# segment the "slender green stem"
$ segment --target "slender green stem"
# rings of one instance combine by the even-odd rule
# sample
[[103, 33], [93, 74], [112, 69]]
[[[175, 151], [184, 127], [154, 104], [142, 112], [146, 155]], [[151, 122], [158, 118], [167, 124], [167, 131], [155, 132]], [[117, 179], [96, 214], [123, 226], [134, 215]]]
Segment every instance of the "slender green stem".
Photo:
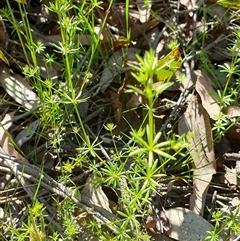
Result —
[[25, 46], [25, 42], [22, 37], [21, 30], [19, 30], [19, 27], [15, 19], [15, 17], [13, 13], [13, 11], [11, 11], [11, 8], [12, 10], [10, 3], [9, 5], [9, 0], [6, 1], [9, 11], [10, 10], [10, 17], [8, 17], [8, 19], [11, 23], [12, 25], [13, 23], [14, 30], [16, 30], [18, 37], [24, 53], [24, 55], [29, 66], [30, 66], [30, 62], [31, 63], [28, 57], [27, 50], [26, 52]]

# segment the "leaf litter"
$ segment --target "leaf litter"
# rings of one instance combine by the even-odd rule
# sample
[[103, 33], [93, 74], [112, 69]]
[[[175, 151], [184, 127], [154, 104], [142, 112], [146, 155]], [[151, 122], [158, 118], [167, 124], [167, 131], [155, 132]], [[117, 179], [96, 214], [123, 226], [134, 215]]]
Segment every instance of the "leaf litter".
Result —
[[[235, 18], [234, 11], [239, 9], [238, 3], [234, 5], [223, 1], [208, 1], [209, 15], [202, 14], [200, 10], [204, 1], [137, 1], [129, 5], [128, 19], [124, 16], [126, 3], [122, 1], [115, 2], [110, 6], [108, 2], [101, 3], [101, 8], [95, 8], [96, 19], [94, 30], [99, 39], [99, 50], [102, 54], [91, 68], [92, 76], [86, 77], [89, 70], [87, 66], [88, 56], [79, 56], [84, 60], [80, 65], [84, 75], [79, 74], [79, 69], [73, 67], [76, 72], [76, 92], [79, 92], [79, 83], [87, 83], [87, 88], [82, 91], [84, 101], [77, 106], [79, 110], [83, 109], [81, 116], [90, 137], [99, 141], [100, 150], [107, 161], [111, 161], [109, 147], [113, 146], [112, 138], [103, 126], [113, 123], [117, 126], [113, 133], [120, 138], [115, 140], [114, 146], [122, 149], [124, 135], [130, 132], [129, 123], [138, 129], [145, 118], [146, 112], [143, 107], [145, 103], [144, 97], [136, 93], [130, 94], [125, 92], [128, 84], [141, 88], [138, 82], [131, 77], [129, 63], [136, 63], [136, 54], [142, 56], [147, 49], [154, 48], [161, 58], [156, 57], [160, 65], [172, 60], [171, 69], [166, 65], [161, 74], [155, 77], [156, 86], [169, 79], [174, 80], [174, 87], [161, 94], [156, 101], [154, 115], [156, 128], [164, 133], [165, 137], [171, 133], [178, 135], [186, 134], [186, 140], [190, 144], [186, 151], [192, 161], [186, 172], [191, 172], [191, 178], [158, 179], [160, 190], [150, 202], [152, 212], [141, 225], [154, 240], [172, 240], [187, 241], [204, 239], [209, 231], [213, 228], [206, 210], [210, 207], [214, 210], [235, 210], [239, 203], [239, 155], [240, 125], [238, 121], [240, 116], [238, 103], [222, 109], [218, 93], [218, 87], [230, 84], [229, 88], [239, 88], [234, 85], [235, 75], [231, 76], [231, 82], [214, 67], [219, 65], [226, 66], [236, 55], [234, 51], [229, 51], [227, 37], [236, 42], [234, 28], [239, 30], [239, 23]], [[41, 104], [41, 98], [37, 93], [37, 88], [30, 77], [23, 76], [22, 67], [28, 64], [18, 38], [12, 31], [11, 24], [2, 17], [0, 21], [0, 61], [1, 129], [0, 171], [2, 175], [0, 182], [0, 204], [8, 204], [9, 210], [0, 209], [2, 219], [7, 227], [9, 220], [15, 220], [15, 227], [20, 226], [22, 214], [26, 214], [24, 201], [29, 203], [37, 199], [46, 206], [44, 213], [47, 222], [52, 224], [64, 238], [64, 229], [48, 198], [49, 194], [65, 199], [70, 198], [79, 208], [78, 212], [71, 212], [72, 219], [80, 218], [78, 223], [81, 228], [85, 222], [91, 222], [94, 218], [100, 225], [105, 224], [104, 229], [115, 232], [115, 226], [108, 225], [110, 220], [120, 221], [119, 216], [110, 207], [111, 197], [105, 194], [103, 186], [95, 187], [93, 183], [97, 175], [92, 169], [91, 163], [73, 166], [70, 172], [72, 183], [80, 187], [81, 197], [76, 198], [69, 185], [58, 181], [60, 167], [68, 168], [68, 162], [59, 163], [59, 159], [64, 160], [74, 158], [78, 155], [78, 147], [82, 140], [73, 135], [74, 128], [79, 129], [72, 112], [72, 127], [66, 126], [60, 120], [56, 129], [53, 123], [45, 125], [40, 113], [44, 116], [50, 110]], [[56, 48], [62, 40], [56, 16], [37, 1], [13, 1], [10, 6], [17, 7], [17, 2], [26, 4], [34, 43], [41, 41], [47, 54], [58, 53]], [[45, 65], [43, 57], [38, 59], [42, 82], [52, 87], [52, 98], [57, 103], [61, 88], [66, 89], [66, 84], [62, 78], [62, 67], [61, 58], [56, 54], [57, 65]], [[226, 120], [228, 130], [218, 143], [214, 140], [212, 126], [221, 113]], [[90, 33], [79, 33], [75, 35], [74, 43], [80, 42], [87, 52], [91, 51], [93, 39]], [[82, 228], [76, 240], [101, 240], [92, 234], [91, 230]], [[168, 172], [169, 177], [181, 175], [182, 170], [172, 171], [174, 165], [172, 162]], [[171, 51], [168, 45], [171, 40], [178, 40], [179, 47]], [[36, 197], [36, 185], [41, 176], [41, 182], [39, 188], [42, 196]], [[9, 239], [9, 229], [2, 228], [1, 233]], [[33, 159], [43, 150], [44, 156], [41, 161]], [[121, 200], [123, 192], [110, 187], [118, 195], [117, 199]], [[209, 33], [204, 42], [198, 41], [198, 36]], [[119, 203], [113, 203], [118, 212], [123, 212]], [[60, 141], [57, 145], [52, 144], [57, 134]], [[125, 240], [136, 240], [132, 232]], [[105, 163], [98, 163], [98, 175]], [[205, 74], [204, 65], [207, 63], [209, 72]], [[8, 188], [15, 188], [16, 192], [8, 192]], [[214, 76], [218, 76], [218, 83], [213, 82]], [[6, 6], [6, 1], [2, 1], [1, 8]], [[130, 161], [129, 169], [135, 162]], [[14, 198], [18, 198], [18, 203], [13, 202]], [[49, 165], [43, 161], [53, 163]], [[204, 55], [207, 50], [210, 54]], [[205, 55], [205, 60], [200, 59]]]

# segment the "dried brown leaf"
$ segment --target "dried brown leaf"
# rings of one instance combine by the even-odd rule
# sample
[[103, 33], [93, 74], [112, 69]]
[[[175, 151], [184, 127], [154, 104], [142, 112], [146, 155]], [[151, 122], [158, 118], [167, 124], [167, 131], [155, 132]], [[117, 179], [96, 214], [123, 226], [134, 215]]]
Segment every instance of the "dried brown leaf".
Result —
[[229, 106], [223, 109], [223, 113], [229, 117], [239, 117], [240, 115], [240, 107], [238, 106], [232, 105], [230, 106]]
[[193, 159], [193, 164], [195, 169], [193, 175], [193, 193], [190, 199], [190, 209], [196, 213], [196, 214], [203, 215], [203, 211], [206, 197], [210, 182], [212, 178], [212, 175], [216, 172], [215, 167], [215, 156], [213, 148], [213, 141], [210, 122], [209, 116], [201, 104], [199, 104], [195, 96], [190, 94], [187, 101], [188, 103], [188, 107], [186, 111], [183, 115], [178, 124], [179, 134], [186, 134], [190, 132], [194, 135], [192, 137], [190, 140], [190, 146], [188, 149]]
[[219, 98], [215, 90], [213, 89], [210, 78], [200, 70], [197, 70], [193, 72], [195, 73], [197, 77], [196, 84], [196, 90], [200, 96], [202, 101], [202, 104], [205, 109], [208, 113], [210, 117], [210, 118], [215, 120], [219, 114], [221, 110], [219, 104], [218, 105]]
[[131, 97], [127, 103], [126, 104], [126, 108], [130, 110], [131, 109], [133, 109], [137, 107], [141, 104], [143, 103], [143, 99], [142, 96], [141, 96], [137, 93], [133, 93]]
[[145, 228], [148, 229], [153, 229], [156, 225], [156, 223], [157, 221], [151, 217], [148, 217], [145, 224]]
[[17, 157], [15, 158], [20, 159], [27, 162], [27, 161], [22, 155], [18, 153], [14, 147], [14, 143], [13, 140], [7, 130], [11, 127], [12, 122], [11, 121], [15, 113], [16, 112], [9, 112], [11, 113], [7, 113], [1, 123], [8, 123], [4, 125], [1, 124], [0, 129], [0, 152], [4, 154], [8, 155], [12, 157]]
[[13, 75], [11, 75], [9, 68], [4, 68], [0, 70], [0, 83], [1, 85], [5, 90], [16, 102], [24, 107], [29, 110], [33, 110], [37, 108], [39, 104], [39, 99], [37, 95], [32, 91], [30, 86], [26, 80], [21, 76], [17, 74]]
[[[158, 25], [160, 21], [158, 20], [160, 19], [151, 19], [150, 21], [140, 24], [137, 23], [132, 26], [131, 27], [130, 29], [131, 33], [131, 37], [130, 35], [131, 40], [135, 40], [141, 36], [142, 34], [144, 37], [144, 39], [147, 38], [148, 44], [152, 40], [149, 38], [153, 36], [146, 35], [146, 32], [152, 29]], [[156, 34], [157, 30], [154, 30], [155, 34]]]
[[112, 212], [109, 206], [109, 201], [107, 197], [103, 191], [101, 187], [95, 188], [93, 184], [91, 183], [94, 178], [95, 178], [95, 174], [93, 174], [87, 179], [87, 183], [83, 189], [81, 193], [86, 197], [88, 197], [92, 202], [92, 204], [94, 204], [103, 208], [107, 210], [111, 213], [113, 213]]
[[9, 37], [6, 29], [4, 21], [2, 21], [2, 17], [0, 15], [0, 46], [5, 49], [6, 49], [9, 41]]
[[15, 139], [16, 145], [17, 143], [18, 147], [20, 147], [30, 139], [32, 138], [32, 137], [35, 133], [40, 123], [39, 119], [34, 121], [28, 124], [28, 126], [26, 126], [23, 130], [19, 132]]
[[240, 128], [236, 127], [237, 126], [233, 126], [226, 132], [225, 137], [226, 135], [227, 139], [232, 140], [238, 140], [239, 142], [240, 138]]

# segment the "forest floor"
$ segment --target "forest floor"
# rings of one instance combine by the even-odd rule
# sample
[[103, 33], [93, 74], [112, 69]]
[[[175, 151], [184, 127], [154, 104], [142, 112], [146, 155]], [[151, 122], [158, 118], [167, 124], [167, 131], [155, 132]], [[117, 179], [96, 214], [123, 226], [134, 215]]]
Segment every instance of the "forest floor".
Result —
[[195, 0], [123, 1], [68, 1], [64, 0], [46, 1], [3, 0], [0, 4], [0, 123], [0, 240], [152, 240], [161, 241], [240, 240], [240, 85], [240, 3], [236, 1]]

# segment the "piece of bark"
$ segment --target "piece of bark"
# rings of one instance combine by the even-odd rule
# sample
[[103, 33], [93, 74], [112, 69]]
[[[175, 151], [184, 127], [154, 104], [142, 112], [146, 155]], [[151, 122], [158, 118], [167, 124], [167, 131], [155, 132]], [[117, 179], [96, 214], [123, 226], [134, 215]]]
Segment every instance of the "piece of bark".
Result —
[[180, 135], [183, 134], [192, 133], [192, 137], [190, 139], [190, 144], [188, 148], [193, 160], [193, 165], [194, 169], [193, 176], [193, 193], [190, 199], [190, 209], [196, 213], [202, 216], [203, 214], [205, 201], [210, 182], [212, 178], [212, 175], [216, 173], [215, 162], [215, 156], [213, 146], [213, 141], [211, 129], [210, 120], [208, 115], [206, 111], [200, 103], [198, 103], [196, 96], [190, 94], [187, 101], [188, 103], [188, 107], [186, 111], [183, 115], [178, 124], [178, 130]]

